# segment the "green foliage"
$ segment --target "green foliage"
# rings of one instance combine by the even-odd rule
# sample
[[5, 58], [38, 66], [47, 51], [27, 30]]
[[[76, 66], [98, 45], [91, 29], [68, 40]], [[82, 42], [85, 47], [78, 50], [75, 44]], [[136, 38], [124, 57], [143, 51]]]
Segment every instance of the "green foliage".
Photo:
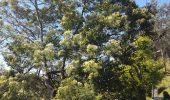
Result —
[[92, 60], [84, 62], [82, 66], [83, 68], [83, 70], [84, 72], [89, 74], [88, 77], [88, 79], [91, 79], [98, 76], [99, 73], [98, 72], [99, 69], [101, 69], [101, 66], [97, 63], [96, 63]]
[[[0, 93], [0, 99], [3, 100], [23, 100], [25, 99], [30, 100], [35, 99], [39, 99], [46, 98], [44, 97], [48, 94], [46, 94], [46, 88], [43, 86], [45, 85], [40, 82], [43, 80], [38, 77], [34, 75], [23, 75], [25, 76], [18, 74], [14, 77], [1, 75], [0, 78], [0, 88], [2, 91]], [[35, 85], [32, 85], [33, 84]]]
[[68, 79], [63, 80], [61, 83], [59, 88], [58, 89], [56, 97], [56, 100], [100, 100], [101, 96], [102, 95], [95, 95], [95, 93], [91, 85], [86, 83], [84, 84], [82, 84], [82, 83], [70, 78], [66, 78]]
[[[20, 76], [11, 77], [4, 79], [7, 81], [2, 81], [1, 84], [6, 84], [5, 91], [1, 92], [2, 97], [12, 99], [26, 99], [24, 98], [37, 99], [51, 99], [55, 96], [57, 100], [108, 100], [117, 99], [122, 100], [126, 99], [135, 100], [145, 100], [151, 89], [151, 86], [155, 86], [163, 79], [162, 64], [154, 58], [153, 46], [154, 24], [154, 15], [146, 8], [140, 8], [131, 0], [82, 0], [84, 1], [76, 0], [58, 0], [54, 1], [44, 0], [46, 1], [37, 0], [31, 1], [13, 0], [8, 3], [1, 5], [0, 9], [2, 10], [2, 18], [8, 19], [8, 21], [4, 20], [5, 26], [4, 31], [11, 40], [7, 45], [9, 50], [4, 53], [5, 62]], [[38, 85], [30, 85], [30, 82], [36, 84]]]

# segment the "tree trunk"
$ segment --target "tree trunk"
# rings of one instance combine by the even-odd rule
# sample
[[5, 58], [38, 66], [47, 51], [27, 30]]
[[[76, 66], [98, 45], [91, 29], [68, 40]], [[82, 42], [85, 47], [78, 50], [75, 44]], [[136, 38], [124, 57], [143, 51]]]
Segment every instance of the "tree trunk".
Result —
[[140, 87], [138, 89], [138, 94], [137, 97], [138, 95], [137, 99], [138, 98], [137, 100], [146, 100], [146, 92], [144, 88]]
[[54, 89], [51, 85], [50, 78], [48, 74], [46, 74], [45, 77], [45, 82], [44, 80], [45, 84], [47, 91], [46, 90], [47, 94], [45, 98], [47, 98], [44, 100], [51, 100], [52, 96], [53, 98]]
[[64, 79], [65, 79], [66, 75], [65, 77], [65, 68], [66, 56], [64, 56], [63, 60], [63, 64], [61, 70], [61, 78]]

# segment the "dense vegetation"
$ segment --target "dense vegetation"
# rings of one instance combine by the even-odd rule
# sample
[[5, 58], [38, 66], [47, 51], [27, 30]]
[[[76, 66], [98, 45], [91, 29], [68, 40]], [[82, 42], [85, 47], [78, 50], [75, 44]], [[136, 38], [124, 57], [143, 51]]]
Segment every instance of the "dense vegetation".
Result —
[[56, 100], [112, 100], [116, 99], [123, 100], [146, 100], [146, 96], [151, 96], [151, 89], [157, 86], [167, 88], [160, 85], [167, 72], [166, 62], [169, 57], [169, 47], [168, 38], [169, 40], [168, 27], [169, 23], [165, 21], [170, 19], [170, 13], [166, 13], [168, 17], [164, 17], [164, 14], [161, 9], [169, 9], [167, 4], [167, 8], [162, 8], [157, 6], [156, 2], [153, 2], [144, 7], [138, 7], [133, 0], [8, 0], [10, 1], [2, 0], [0, 2], [0, 15], [1, 19], [0, 23], [1, 33], [1, 44], [4, 48], [2, 53], [5, 61], [10, 69], [11, 70], [1, 70], [0, 77], [0, 100], [7, 100]]

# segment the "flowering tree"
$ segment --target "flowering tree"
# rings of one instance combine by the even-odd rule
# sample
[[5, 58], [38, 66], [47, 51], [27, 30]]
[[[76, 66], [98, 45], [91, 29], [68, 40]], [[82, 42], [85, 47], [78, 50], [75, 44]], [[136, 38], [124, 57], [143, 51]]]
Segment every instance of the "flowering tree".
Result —
[[104, 0], [106, 1], [98, 0], [65, 0], [67, 1], [61, 0], [28, 0], [24, 1], [20, 0], [12, 0], [8, 2], [1, 1], [1, 8], [2, 12], [1, 17], [4, 21], [4, 31], [10, 39], [8, 46], [8, 52], [4, 53], [4, 56], [7, 63], [14, 71], [14, 73], [18, 73], [22, 75], [29, 75], [31, 73], [40, 78], [40, 79], [43, 84], [40, 84], [41, 88], [45, 86], [47, 92], [46, 97], [41, 98], [52, 98], [54, 95], [56, 99], [70, 100], [81, 99], [85, 100], [98, 99], [123, 99], [145, 100], [150, 91], [152, 85], [156, 85], [162, 77], [161, 66], [158, 61], [153, 59], [152, 44], [152, 36], [156, 34], [153, 30], [154, 26], [153, 14], [146, 8], [139, 8], [132, 0]]

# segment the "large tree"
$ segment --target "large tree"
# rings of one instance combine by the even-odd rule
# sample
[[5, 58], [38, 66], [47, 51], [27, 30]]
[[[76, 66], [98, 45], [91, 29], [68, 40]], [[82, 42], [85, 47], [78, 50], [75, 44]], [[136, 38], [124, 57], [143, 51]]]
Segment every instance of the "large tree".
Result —
[[[62, 71], [59, 65], [63, 58], [58, 56], [56, 52], [63, 48], [59, 46], [59, 40], [61, 40], [62, 36], [61, 37], [62, 30], [60, 27], [60, 21], [63, 11], [60, 11], [60, 9], [67, 8], [63, 6], [67, 4], [62, 4], [62, 1], [58, 1], [54, 2], [38, 0], [28, 0], [24, 1], [20, 0], [11, 0], [9, 1], [1, 1], [1, 18], [3, 19], [4, 23], [4, 28], [3, 32], [7, 38], [8, 42], [7, 46], [8, 50], [4, 52], [4, 56], [5, 60], [10, 67], [16, 72], [14, 73], [19, 73], [24, 75], [29, 73], [31, 72], [40, 77], [43, 77], [47, 80], [43, 81], [45, 82], [45, 87], [47, 87], [49, 91], [49, 95], [51, 98], [52, 93], [54, 87], [57, 86], [57, 82], [61, 79], [57, 76], [56, 72], [60, 73]], [[63, 67], [65, 62], [66, 61], [63, 61]]]
[[157, 3], [157, 0], [152, 0], [152, 1], [148, 6], [151, 11], [155, 14], [155, 29], [154, 29], [157, 33], [157, 35], [155, 35], [154, 40], [154, 45], [156, 53], [155, 53], [156, 55], [155, 56], [156, 58], [160, 58], [161, 57], [165, 65], [165, 72], [168, 72], [166, 66], [166, 62], [167, 64], [168, 59], [170, 56], [170, 51], [169, 53], [170, 47], [169, 49], [170, 44], [169, 43], [170, 37], [169, 33], [170, 27], [169, 29], [170, 21], [170, 10], [169, 12], [170, 7], [170, 3], [166, 2], [168, 3], [163, 3], [161, 4]]
[[[8, 2], [1, 1], [1, 17], [4, 21], [4, 25], [5, 27], [3, 31], [10, 40], [8, 44], [8, 51], [4, 52], [4, 56], [7, 63], [14, 71], [14, 74], [18, 73], [24, 76], [32, 74], [39, 78], [44, 84], [38, 84], [45, 87], [46, 87], [47, 94], [46, 98], [52, 98], [52, 94], [57, 91], [56, 99], [61, 99], [66, 100], [73, 99], [81, 99], [85, 100], [96, 99], [119, 99], [144, 100], [146, 99], [146, 95], [150, 93], [151, 86], [156, 85], [162, 77], [161, 66], [158, 61], [154, 60], [152, 51], [153, 35], [155, 36], [153, 14], [146, 8], [139, 8], [134, 1], [128, 0], [73, 0], [24, 0], [11, 0]], [[38, 88], [37, 91], [41, 91]]]

